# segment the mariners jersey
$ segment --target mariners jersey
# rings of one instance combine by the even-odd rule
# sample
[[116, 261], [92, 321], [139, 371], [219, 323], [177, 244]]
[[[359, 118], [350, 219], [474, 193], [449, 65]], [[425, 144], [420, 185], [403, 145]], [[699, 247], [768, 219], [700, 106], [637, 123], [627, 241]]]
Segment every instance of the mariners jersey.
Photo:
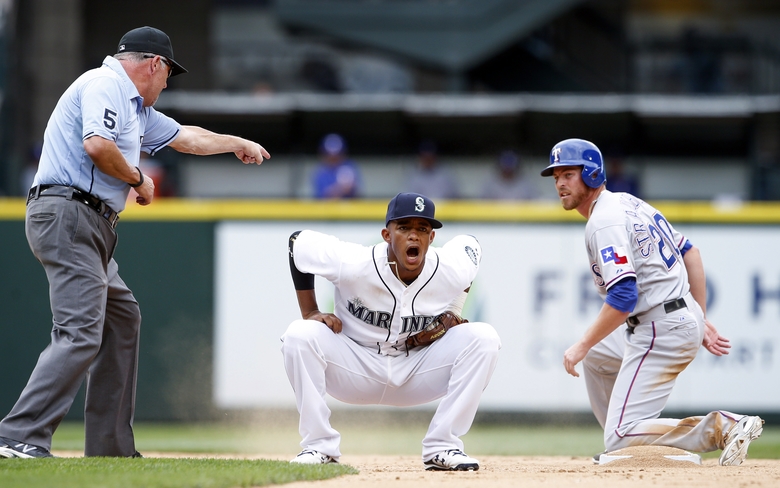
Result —
[[394, 355], [405, 353], [405, 339], [411, 334], [422, 330], [462, 292], [470, 286], [478, 271], [482, 248], [473, 236], [462, 235], [454, 238], [440, 248], [429, 247], [422, 272], [408, 287], [398, 279], [393, 268], [388, 262], [388, 245], [385, 241], [372, 247], [340, 241], [336, 237], [305, 229], [296, 237], [293, 260], [299, 271], [324, 277], [335, 286], [334, 313], [343, 323], [342, 333], [362, 345], [375, 348], [379, 354]]
[[586, 226], [586, 246], [594, 281], [602, 298], [606, 298], [607, 290], [614, 284], [626, 277], [636, 277], [638, 300], [632, 314], [642, 313], [664, 302], [677, 299], [689, 292], [688, 278], [681, 252], [687, 242], [686, 238], [674, 229], [659, 211], [642, 200], [627, 193], [615, 193], [605, 190], [599, 195]]

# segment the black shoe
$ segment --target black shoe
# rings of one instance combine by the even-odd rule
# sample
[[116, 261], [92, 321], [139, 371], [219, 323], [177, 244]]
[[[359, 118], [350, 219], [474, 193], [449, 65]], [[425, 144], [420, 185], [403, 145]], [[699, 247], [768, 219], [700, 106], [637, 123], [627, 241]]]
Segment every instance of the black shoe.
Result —
[[424, 462], [425, 470], [452, 471], [475, 471], [479, 470], [479, 461], [470, 457], [458, 449], [450, 449], [439, 453], [429, 460]]
[[144, 458], [144, 457], [140, 452], [136, 451], [130, 456], [128, 457], [133, 458]]
[[6, 438], [0, 437], [0, 457], [5, 458], [49, 458], [54, 457], [49, 451], [41, 447], [21, 442]]

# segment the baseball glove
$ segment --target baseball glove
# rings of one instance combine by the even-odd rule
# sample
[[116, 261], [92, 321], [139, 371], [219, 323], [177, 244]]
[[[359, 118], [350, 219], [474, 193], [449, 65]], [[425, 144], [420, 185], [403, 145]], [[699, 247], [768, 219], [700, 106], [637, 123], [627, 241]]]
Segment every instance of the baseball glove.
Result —
[[421, 346], [427, 346], [443, 336], [450, 328], [460, 324], [468, 322], [468, 320], [461, 317], [450, 311], [445, 311], [434, 318], [430, 324], [418, 333], [409, 336], [406, 340], [407, 347], [410, 348]]

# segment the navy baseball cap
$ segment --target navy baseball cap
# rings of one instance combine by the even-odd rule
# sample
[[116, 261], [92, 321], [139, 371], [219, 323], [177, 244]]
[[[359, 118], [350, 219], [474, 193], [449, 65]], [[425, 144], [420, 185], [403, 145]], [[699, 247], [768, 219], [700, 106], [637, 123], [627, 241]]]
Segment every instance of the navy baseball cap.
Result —
[[417, 217], [427, 219], [430, 223], [433, 229], [437, 229], [442, 227], [442, 223], [434, 218], [435, 210], [435, 205], [431, 200], [423, 195], [415, 193], [399, 193], [389, 202], [386, 217], [386, 227], [391, 221], [406, 218], [413, 218]]
[[186, 69], [174, 60], [172, 47], [170, 39], [165, 33], [158, 29], [149, 26], [145, 26], [131, 30], [124, 35], [119, 42], [117, 53], [132, 52], [149, 53], [162, 56], [168, 60], [172, 67], [171, 76], [189, 72]]

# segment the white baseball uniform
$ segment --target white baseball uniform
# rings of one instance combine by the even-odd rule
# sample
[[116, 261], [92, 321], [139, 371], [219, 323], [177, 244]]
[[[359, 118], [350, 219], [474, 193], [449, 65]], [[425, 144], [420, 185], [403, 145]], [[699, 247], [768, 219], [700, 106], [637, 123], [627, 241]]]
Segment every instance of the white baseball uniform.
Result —
[[592, 274], [600, 295], [605, 298], [610, 287], [626, 277], [636, 277], [638, 300], [627, 325], [620, 327], [591, 349], [583, 362], [585, 379], [592, 408], [604, 430], [605, 448], [609, 451], [633, 445], [662, 445], [700, 452], [724, 449], [724, 434], [743, 416], [723, 411], [714, 411], [707, 415], [682, 419], [659, 419], [678, 376], [695, 357], [703, 338], [705, 325], [702, 310], [692, 297], [682, 252], [688, 240], [673, 228], [660, 212], [645, 202], [627, 193], [613, 193], [604, 189], [596, 201], [586, 226], [586, 245]]
[[296, 238], [293, 253], [294, 264], [301, 272], [323, 276], [335, 285], [335, 315], [342, 320], [342, 333], [335, 334], [322, 322], [296, 319], [281, 338], [286, 371], [295, 393], [300, 419], [301, 446], [339, 459], [340, 434], [329, 424], [330, 411], [325, 401], [325, 393], [345, 403], [405, 406], [419, 405], [441, 398], [423, 442], [423, 460], [429, 459], [441, 451], [464, 448], [459, 437], [469, 431], [482, 393], [487, 386], [497, 361], [500, 341], [495, 329], [487, 323], [471, 322], [456, 326], [431, 345], [407, 350], [404, 340], [411, 334], [421, 330], [471, 284], [479, 268], [481, 247], [473, 236], [457, 236], [440, 248], [429, 247], [421, 274], [408, 286], [398, 279], [388, 261], [388, 245], [384, 242], [371, 247], [340, 241], [335, 237], [304, 229]]

